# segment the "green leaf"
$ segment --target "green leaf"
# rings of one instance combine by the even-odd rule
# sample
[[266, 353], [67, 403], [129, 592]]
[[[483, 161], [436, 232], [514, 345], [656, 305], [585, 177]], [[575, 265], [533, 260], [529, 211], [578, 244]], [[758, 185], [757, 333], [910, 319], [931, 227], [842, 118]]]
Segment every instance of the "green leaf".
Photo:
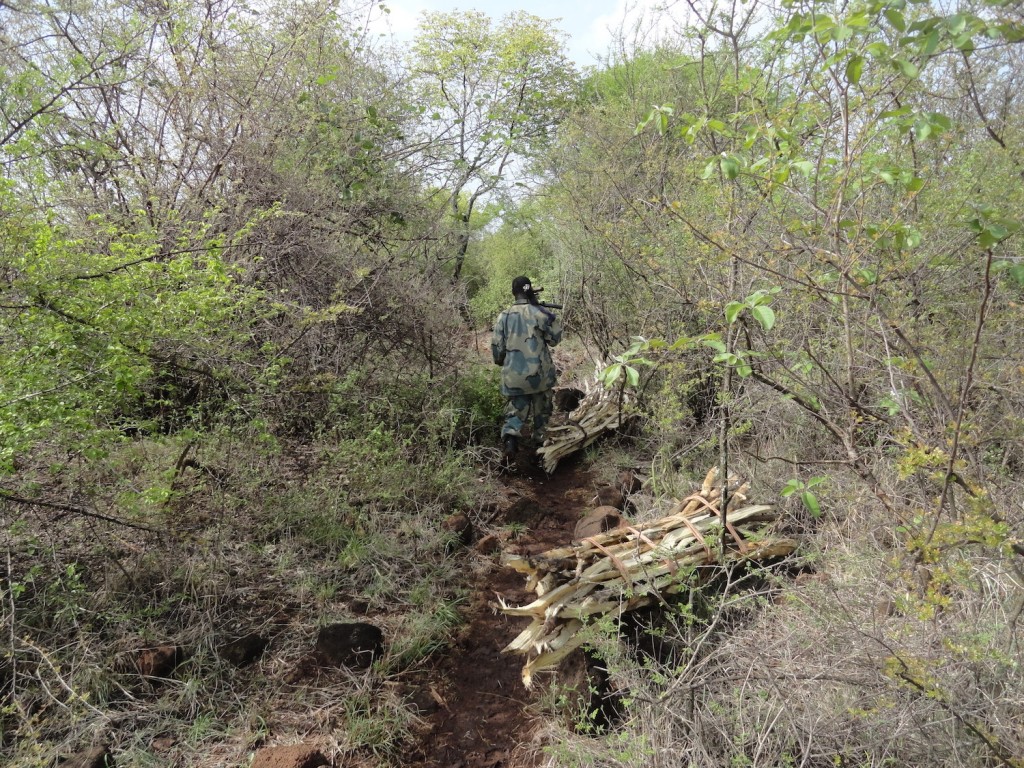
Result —
[[739, 175], [740, 165], [736, 158], [729, 156], [721, 157], [720, 164], [722, 172], [727, 179], [734, 179]]
[[885, 395], [879, 402], [880, 406], [886, 409], [888, 415], [893, 416], [897, 415], [901, 409], [899, 402], [893, 398]]
[[816, 33], [828, 32], [835, 26], [835, 22], [829, 15], [819, 15], [812, 29], [812, 31]]
[[875, 270], [868, 268], [863, 268], [854, 271], [856, 277], [862, 284], [867, 286], [874, 285], [877, 281], [877, 273]]
[[1008, 274], [1022, 287], [1024, 287], [1024, 263], [1017, 263], [1008, 270]]
[[727, 323], [731, 324], [735, 322], [737, 318], [745, 308], [744, 303], [733, 301], [728, 304], [725, 309], [725, 315]]
[[864, 60], [862, 56], [858, 55], [854, 55], [848, 60], [845, 71], [845, 75], [847, 79], [851, 84], [855, 84], [859, 83], [863, 72], [864, 64]]
[[906, 22], [903, 14], [896, 10], [891, 8], [884, 11], [883, 14], [893, 28], [900, 32], [906, 31]]
[[802, 482], [794, 478], [789, 480], [779, 494], [783, 497], [789, 497], [798, 490], [804, 487]]
[[639, 386], [639, 371], [635, 368], [631, 366], [627, 366], [624, 368], [626, 376], [626, 384], [631, 387], [635, 388]]
[[749, 377], [752, 373], [752, 368], [749, 364], [741, 363], [736, 368], [737, 373], [741, 378], [745, 378]]
[[951, 34], [956, 35], [963, 33], [967, 25], [967, 17], [963, 14], [956, 14], [949, 17], [944, 21]]
[[975, 49], [975, 45], [973, 39], [973, 34], [967, 33], [956, 38], [953, 45], [959, 50], [965, 53], [972, 53]]
[[765, 332], [770, 331], [774, 326], [776, 319], [774, 311], [770, 307], [762, 305], [763, 306], [756, 306], [751, 309], [751, 313], [755, 319], [760, 325]]
[[806, 177], [810, 177], [814, 170], [814, 164], [808, 160], [802, 160], [800, 161], [796, 161], [791, 164], [793, 168], [794, 168], [800, 172]]
[[879, 59], [890, 59], [890, 48], [885, 42], [875, 42], [866, 46], [865, 51], [874, 58]]
[[909, 79], [916, 79], [919, 74], [919, 69], [914, 63], [905, 59], [895, 59], [894, 62], [903, 75]]
[[800, 496], [801, 500], [805, 506], [810, 512], [813, 517], [817, 518], [821, 516], [821, 510], [817, 499], [815, 495], [809, 491], [805, 491]]
[[620, 363], [615, 363], [605, 368], [601, 373], [599, 378], [602, 384], [606, 387], [611, 387], [616, 383], [622, 371], [623, 365]]
[[879, 114], [879, 119], [883, 120], [894, 117], [902, 117], [910, 114], [912, 110], [908, 107], [902, 107], [897, 109], [884, 111]]
[[938, 47], [940, 38], [938, 29], [933, 29], [926, 37], [924, 43], [921, 48], [921, 53], [926, 56], [930, 56], [935, 53]]

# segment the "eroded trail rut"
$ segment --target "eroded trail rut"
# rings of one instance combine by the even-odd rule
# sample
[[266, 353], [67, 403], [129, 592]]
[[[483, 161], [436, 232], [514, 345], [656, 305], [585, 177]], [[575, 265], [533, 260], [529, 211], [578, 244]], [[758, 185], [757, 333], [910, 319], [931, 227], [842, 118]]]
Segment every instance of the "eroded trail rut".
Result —
[[[501, 650], [526, 624], [524, 619], [508, 617], [498, 611], [498, 595], [513, 605], [531, 601], [535, 596], [526, 592], [523, 575], [501, 566], [498, 554], [487, 560], [479, 560], [473, 575], [475, 583], [464, 615], [465, 623], [458, 637], [432, 671], [424, 737], [405, 765], [426, 768], [528, 768], [538, 763], [532, 735], [536, 720], [529, 707], [534, 694], [525, 689], [520, 676], [523, 659], [517, 655], [502, 654]], [[509, 502], [491, 523], [496, 526], [515, 526], [526, 530], [504, 546], [532, 554], [569, 543], [580, 514], [593, 494], [591, 475], [578, 466], [578, 460], [567, 461], [549, 478], [539, 469], [527, 468], [503, 478]]]

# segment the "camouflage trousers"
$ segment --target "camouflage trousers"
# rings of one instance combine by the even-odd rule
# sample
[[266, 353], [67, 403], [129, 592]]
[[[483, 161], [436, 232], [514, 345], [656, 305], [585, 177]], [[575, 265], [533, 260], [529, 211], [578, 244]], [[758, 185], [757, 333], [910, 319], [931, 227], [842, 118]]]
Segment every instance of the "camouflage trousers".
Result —
[[533, 394], [510, 396], [505, 409], [505, 421], [501, 431], [502, 438], [509, 435], [522, 436], [521, 432], [523, 427], [532, 420], [532, 441], [539, 446], [543, 441], [546, 428], [553, 411], [553, 394], [551, 389]]

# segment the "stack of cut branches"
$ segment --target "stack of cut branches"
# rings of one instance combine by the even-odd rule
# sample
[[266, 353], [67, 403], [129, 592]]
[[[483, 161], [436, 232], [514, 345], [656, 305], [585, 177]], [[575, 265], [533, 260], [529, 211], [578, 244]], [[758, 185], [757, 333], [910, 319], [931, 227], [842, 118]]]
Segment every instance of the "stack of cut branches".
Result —
[[605, 433], [620, 428], [627, 415], [633, 397], [624, 389], [605, 389], [597, 378], [587, 385], [587, 391], [577, 407], [568, 416], [565, 424], [553, 424], [548, 428], [544, 444], [537, 452], [541, 456], [546, 473], [552, 473], [561, 459], [588, 446]]
[[700, 490], [678, 503], [663, 517], [640, 528], [624, 526], [565, 547], [530, 556], [506, 554], [503, 564], [528, 575], [528, 589], [537, 592], [538, 600], [518, 608], [502, 603], [502, 610], [509, 615], [530, 617], [532, 623], [503, 650], [528, 655], [521, 675], [528, 688], [536, 671], [554, 666], [585, 641], [581, 631], [586, 624], [604, 615], [617, 616], [663, 599], [663, 595], [688, 589], [692, 583], [689, 577], [695, 568], [719, 563], [770, 559], [790, 554], [797, 547], [793, 539], [766, 536], [765, 526], [776, 519], [771, 506], [746, 504], [749, 484], [730, 478], [724, 537], [722, 531], [720, 488], [715, 485], [716, 469], [708, 473]]

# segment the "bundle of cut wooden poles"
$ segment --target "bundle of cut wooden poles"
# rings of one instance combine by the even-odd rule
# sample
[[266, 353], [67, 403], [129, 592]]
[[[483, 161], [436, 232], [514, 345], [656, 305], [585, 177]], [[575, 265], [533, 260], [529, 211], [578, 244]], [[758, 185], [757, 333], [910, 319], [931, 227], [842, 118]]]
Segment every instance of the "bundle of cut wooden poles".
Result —
[[638, 527], [627, 525], [567, 546], [531, 556], [506, 553], [503, 564], [528, 575], [527, 589], [537, 592], [538, 598], [528, 605], [516, 607], [500, 603], [505, 614], [530, 618], [532, 623], [503, 650], [528, 656], [521, 676], [529, 688], [535, 672], [554, 666], [585, 641], [582, 631], [585, 625], [605, 615], [616, 617], [693, 585], [688, 576], [695, 568], [719, 563], [775, 558], [790, 554], [797, 547], [793, 539], [766, 536], [765, 526], [776, 519], [771, 506], [746, 504], [749, 484], [730, 477], [724, 537], [721, 516], [721, 488], [716, 484], [717, 470], [709, 471], [699, 491], [676, 503], [666, 516]]
[[605, 433], [620, 428], [633, 401], [631, 394], [625, 389], [606, 389], [595, 379], [578, 405], [568, 416], [565, 424], [553, 424], [548, 427], [544, 444], [537, 452], [541, 456], [546, 473], [552, 473], [561, 459], [588, 446]]

